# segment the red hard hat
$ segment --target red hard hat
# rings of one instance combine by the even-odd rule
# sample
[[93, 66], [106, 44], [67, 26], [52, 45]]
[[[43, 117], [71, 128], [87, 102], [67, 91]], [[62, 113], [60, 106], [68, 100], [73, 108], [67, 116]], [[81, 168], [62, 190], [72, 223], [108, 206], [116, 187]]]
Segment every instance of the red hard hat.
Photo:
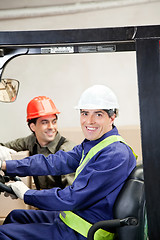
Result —
[[43, 96], [39, 96], [34, 98], [28, 103], [27, 110], [27, 121], [31, 120], [31, 119], [40, 117], [53, 114], [58, 114], [60, 113], [53, 102], [49, 97]]

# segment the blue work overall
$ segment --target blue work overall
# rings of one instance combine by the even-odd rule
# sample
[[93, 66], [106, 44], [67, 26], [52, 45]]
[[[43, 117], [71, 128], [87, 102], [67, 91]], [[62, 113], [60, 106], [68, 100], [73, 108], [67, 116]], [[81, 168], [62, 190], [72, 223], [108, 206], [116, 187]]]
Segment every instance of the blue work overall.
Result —
[[[26, 204], [30, 204], [45, 210], [15, 210], [10, 213], [5, 220], [4, 225], [0, 226], [0, 240], [9, 240], [13, 239], [20, 240], [62, 240], [66, 239], [75, 240], [83, 240], [87, 238], [85, 237], [69, 227], [59, 218], [59, 212], [55, 210], [72, 211], [84, 219], [88, 218], [88, 222], [93, 222], [112, 218], [112, 207], [117, 196], [125, 180], [136, 165], [136, 160], [130, 148], [125, 144], [119, 142], [114, 142], [100, 151], [99, 153], [95, 154], [91, 160], [81, 170], [81, 163], [78, 168], [75, 157], [78, 160], [83, 147], [85, 153], [99, 143], [110, 136], [115, 135], [119, 136], [115, 126], [111, 131], [102, 136], [100, 139], [93, 141], [84, 140], [81, 145], [76, 146], [73, 150], [67, 153], [60, 151], [46, 158], [41, 155], [37, 155], [21, 160], [21, 162], [13, 160], [7, 162], [7, 168], [10, 175], [13, 171], [16, 175], [25, 176], [26, 172], [30, 172], [31, 175], [37, 171], [37, 173], [44, 172], [47, 174], [48, 164], [53, 166], [50, 173], [53, 175], [55, 174], [55, 169], [59, 168], [63, 161], [65, 169], [70, 169], [70, 166], [75, 166], [79, 172], [73, 184], [63, 189], [56, 188], [52, 189], [39, 191], [35, 190], [28, 190], [25, 195], [24, 200]], [[39, 164], [37, 170], [37, 162]], [[77, 206], [73, 205], [77, 202]], [[61, 157], [62, 162], [59, 161]]]

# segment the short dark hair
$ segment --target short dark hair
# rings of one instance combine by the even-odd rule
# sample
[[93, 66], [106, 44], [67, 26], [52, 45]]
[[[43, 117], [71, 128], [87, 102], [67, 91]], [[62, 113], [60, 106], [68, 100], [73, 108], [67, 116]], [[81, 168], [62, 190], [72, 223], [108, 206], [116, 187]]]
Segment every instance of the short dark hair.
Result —
[[118, 110], [116, 109], [103, 109], [106, 113], [107, 111], [108, 116], [111, 117], [115, 114], [117, 118], [118, 112]]
[[39, 118], [32, 118], [34, 119], [30, 119], [28, 122], [28, 126], [33, 133], [34, 133], [30, 127], [30, 124], [33, 123], [36, 125], [37, 119]]

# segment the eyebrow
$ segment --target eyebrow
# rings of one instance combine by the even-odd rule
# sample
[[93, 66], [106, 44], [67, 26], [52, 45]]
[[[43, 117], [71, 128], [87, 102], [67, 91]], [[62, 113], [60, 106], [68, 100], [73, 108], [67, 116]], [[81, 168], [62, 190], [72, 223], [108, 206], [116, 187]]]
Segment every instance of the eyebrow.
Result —
[[[47, 118], [45, 119], [40, 120], [42, 121], [49, 121]], [[53, 121], [57, 120], [57, 118], [55, 118], [51, 121]]]
[[95, 112], [96, 113], [102, 113], [103, 115], [104, 112], [100, 110]]
[[80, 108], [80, 113], [86, 112], [88, 111], [82, 110]]
[[[88, 113], [89, 111], [84, 110], [80, 110], [80, 113]], [[104, 112], [100, 110], [93, 112], [96, 113], [100, 113], [104, 114]]]

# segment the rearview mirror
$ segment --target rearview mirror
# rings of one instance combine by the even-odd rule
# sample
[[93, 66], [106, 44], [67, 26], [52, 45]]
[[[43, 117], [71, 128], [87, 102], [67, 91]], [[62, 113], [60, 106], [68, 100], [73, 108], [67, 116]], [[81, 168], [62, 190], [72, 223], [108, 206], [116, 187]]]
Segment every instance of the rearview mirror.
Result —
[[9, 103], [10, 102], [14, 102], [16, 99], [18, 93], [19, 87], [19, 81], [14, 79], [2, 79], [0, 83], [0, 101], [3, 102]]

